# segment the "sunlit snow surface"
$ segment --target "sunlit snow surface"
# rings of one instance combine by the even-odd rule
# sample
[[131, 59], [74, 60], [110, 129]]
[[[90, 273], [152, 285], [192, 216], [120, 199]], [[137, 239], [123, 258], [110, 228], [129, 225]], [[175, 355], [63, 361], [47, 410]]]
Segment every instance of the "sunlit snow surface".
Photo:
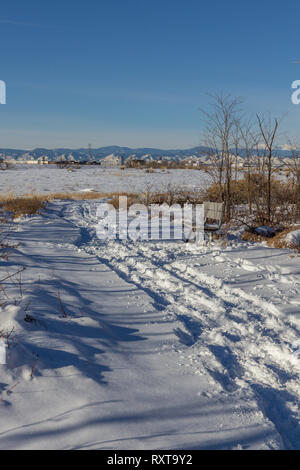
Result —
[[300, 275], [300, 256], [290, 250], [275, 249], [231, 239], [224, 244], [216, 242], [208, 246], [180, 241], [101, 241], [96, 236], [98, 201], [59, 201], [49, 204], [42, 214], [14, 221], [9, 238], [13, 246], [8, 261], [0, 260], [1, 279], [23, 266], [27, 269], [16, 277], [5, 280], [0, 311], [0, 332], [13, 332], [7, 352], [7, 364], [0, 366], [0, 448], [5, 449], [248, 449], [300, 449], [300, 355], [299, 351]]
[[122, 170], [118, 168], [103, 168], [96, 166], [88, 166], [70, 170], [57, 168], [56, 165], [43, 166], [29, 165], [18, 165], [6, 171], [0, 171], [0, 193], [9, 192], [19, 195], [33, 192], [45, 194], [52, 192], [76, 192], [86, 190], [93, 190], [99, 192], [145, 192], [146, 190], [159, 191], [172, 187], [182, 186], [183, 188], [192, 190], [197, 189], [202, 189], [210, 184], [211, 178], [208, 174], [200, 170], [154, 170], [154, 173], [146, 173], [145, 170], [131, 169]]

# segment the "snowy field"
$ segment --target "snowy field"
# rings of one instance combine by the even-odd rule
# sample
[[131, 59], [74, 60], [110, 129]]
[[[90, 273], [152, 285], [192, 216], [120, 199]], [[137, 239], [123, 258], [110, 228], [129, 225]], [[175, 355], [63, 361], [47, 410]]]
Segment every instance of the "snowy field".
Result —
[[105, 193], [114, 192], [144, 192], [148, 189], [153, 191], [166, 189], [168, 185], [175, 186], [180, 186], [186, 189], [202, 189], [210, 184], [211, 180], [210, 176], [205, 172], [197, 170], [154, 170], [154, 173], [148, 173], [144, 170], [130, 169], [121, 170], [118, 168], [103, 168], [95, 166], [88, 166], [70, 170], [57, 168], [56, 165], [43, 166], [27, 165], [18, 165], [6, 171], [0, 171], [0, 193], [12, 192], [17, 195], [35, 192], [45, 194], [52, 192], [74, 192], [83, 191], [87, 189]]
[[[299, 350], [300, 256], [289, 250], [273, 249], [232, 238], [224, 248], [216, 242], [210, 246], [174, 241], [100, 241], [95, 234], [97, 201], [53, 202], [39, 215], [15, 222], [10, 242], [21, 242], [12, 251], [8, 262], [1, 261], [1, 277], [25, 266], [21, 279], [11, 278], [5, 282], [7, 296], [0, 310], [0, 330], [14, 330], [7, 353], [7, 364], [0, 366], [0, 449], [300, 449], [300, 355]], [[64, 170], [38, 170], [40, 175], [53, 171], [61, 175]]]

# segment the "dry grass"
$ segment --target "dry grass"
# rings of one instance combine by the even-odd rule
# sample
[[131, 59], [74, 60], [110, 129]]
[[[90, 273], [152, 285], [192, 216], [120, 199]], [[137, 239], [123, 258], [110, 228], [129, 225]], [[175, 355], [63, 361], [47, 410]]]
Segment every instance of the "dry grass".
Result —
[[288, 233], [292, 232], [300, 228], [299, 226], [294, 225], [277, 232], [272, 238], [261, 235], [255, 233], [250, 231], [245, 231], [241, 236], [242, 239], [246, 241], [257, 242], [261, 242], [265, 241], [269, 247], [278, 248], [290, 248], [295, 250], [300, 251], [300, 245], [294, 245], [290, 243], [285, 239]]
[[270, 239], [268, 239], [268, 245], [275, 248], [290, 248], [295, 249], [300, 251], [300, 246], [294, 245], [288, 242], [286, 239], [287, 234], [296, 230], [300, 228], [299, 226], [292, 226], [290, 227], [285, 229], [278, 233], [273, 237]]
[[44, 207], [45, 203], [45, 199], [43, 199], [37, 196], [27, 197], [15, 197], [12, 195], [7, 196], [0, 196], [0, 209], [11, 212], [14, 218], [18, 217], [21, 215], [29, 215], [34, 214]]
[[[295, 187], [289, 182], [284, 182], [274, 177], [271, 182], [273, 204], [278, 205], [293, 202], [294, 197]], [[236, 181], [232, 181], [232, 186], [231, 188], [234, 204], [246, 204], [248, 201], [248, 186], [247, 174], [241, 179]], [[266, 182], [262, 175], [253, 173], [250, 177], [250, 196], [253, 203], [259, 198], [260, 199], [266, 191]], [[222, 200], [221, 194], [225, 192], [225, 185], [220, 186], [218, 183], [213, 183], [207, 190], [206, 196], [209, 200], [218, 202]]]
[[128, 207], [134, 204], [141, 203], [142, 203], [140, 196], [138, 194], [124, 193], [116, 193], [118, 194], [111, 195], [109, 198], [109, 203], [112, 204], [115, 209], [119, 209], [119, 197], [122, 196], [126, 196], [127, 198], [127, 205]]
[[119, 193], [111, 197], [109, 203], [113, 205], [117, 210], [119, 207], [119, 196], [127, 196], [127, 203], [128, 207], [134, 204], [142, 204], [146, 206], [149, 206], [153, 204], [159, 204], [157, 205], [168, 204], [168, 205], [179, 204], [181, 207], [188, 203], [193, 204], [201, 204], [204, 198], [203, 194], [198, 191], [194, 191], [194, 192], [182, 190], [181, 188], [173, 188], [162, 192], [154, 192], [148, 191], [144, 193], [135, 194], [125, 193]]
[[[38, 213], [45, 207], [46, 203], [52, 200], [81, 200], [100, 199], [114, 197], [116, 193], [84, 192], [73, 193], [59, 192], [58, 193], [42, 194], [27, 194], [23, 196], [16, 196], [12, 193], [4, 195], [0, 195], [0, 210], [11, 212], [14, 219], [23, 215], [32, 215]], [[119, 194], [123, 196], [123, 193]]]
[[241, 235], [241, 239], [247, 241], [253, 242], [257, 242], [270, 241], [270, 238], [256, 233], [254, 232], [246, 231]]
[[47, 202], [54, 200], [78, 200], [107, 199], [117, 210], [119, 206], [119, 196], [127, 196], [127, 203], [128, 207], [133, 204], [139, 203], [148, 206], [151, 204], [179, 204], [183, 206], [186, 203], [203, 203], [203, 194], [196, 191], [194, 192], [186, 191], [179, 187], [175, 188], [167, 188], [162, 192], [156, 192], [148, 191], [140, 194], [125, 192], [116, 192], [106, 193], [90, 191], [91, 192], [61, 192], [45, 194], [30, 193], [23, 196], [17, 196], [12, 193], [0, 195], [0, 217], [1, 215], [1, 210], [10, 212], [14, 218], [24, 215], [32, 215], [40, 212], [45, 206]]

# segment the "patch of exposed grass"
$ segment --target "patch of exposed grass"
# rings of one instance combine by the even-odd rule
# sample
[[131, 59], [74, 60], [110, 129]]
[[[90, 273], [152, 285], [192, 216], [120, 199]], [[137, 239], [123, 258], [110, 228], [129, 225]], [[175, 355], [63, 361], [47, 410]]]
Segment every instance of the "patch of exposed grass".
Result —
[[14, 218], [24, 215], [32, 215], [40, 212], [40, 210], [44, 208], [47, 202], [54, 200], [85, 200], [109, 198], [117, 197], [122, 195], [131, 196], [127, 193], [104, 193], [89, 191], [91, 192], [75, 192], [73, 193], [61, 192], [46, 194], [26, 194], [23, 196], [16, 196], [12, 193], [1, 195], [0, 193], [0, 211], [10, 212]]
[[127, 206], [137, 203], [148, 205], [153, 204], [179, 204], [182, 206], [186, 203], [203, 203], [203, 194], [196, 191], [186, 191], [179, 188], [172, 188], [162, 192], [154, 192], [148, 191], [140, 194], [125, 192], [116, 192], [106, 193], [90, 191], [74, 192], [61, 192], [45, 194], [30, 193], [23, 196], [16, 196], [12, 193], [0, 195], [0, 216], [2, 211], [7, 211], [11, 212], [14, 218], [24, 215], [32, 215], [41, 211], [45, 206], [47, 202], [54, 200], [79, 200], [106, 199], [117, 209], [119, 208], [119, 196], [127, 196]]
[[258, 242], [269, 241], [270, 239], [271, 238], [261, 235], [260, 235], [254, 232], [248, 231], [246, 231], [242, 233], [241, 238], [243, 240], [253, 242]]
[[269, 247], [278, 248], [286, 248], [295, 249], [300, 251], [300, 246], [293, 244], [287, 240], [287, 236], [289, 233], [299, 229], [299, 226], [294, 225], [277, 232], [272, 238], [268, 237], [249, 231], [245, 231], [241, 236], [242, 239], [246, 241], [257, 242], [266, 242]]
[[18, 217], [22, 215], [31, 215], [36, 213], [45, 206], [46, 198], [36, 195], [29, 196], [15, 197], [12, 193], [4, 196], [2, 194], [0, 197], [0, 210], [5, 211], [11, 212], [14, 218]]
[[203, 193], [198, 191], [190, 191], [184, 190], [180, 188], [174, 188], [161, 192], [156, 192], [134, 193], [135, 194], [126, 193], [122, 194], [120, 193], [112, 196], [109, 202], [117, 209], [119, 208], [119, 196], [126, 195], [128, 199], [127, 200], [128, 206], [135, 204], [142, 204], [146, 206], [167, 204], [171, 206], [174, 204], [178, 204], [183, 207], [185, 203], [186, 204], [201, 204], [204, 198]]
[[288, 241], [287, 238], [288, 233], [292, 232], [300, 228], [299, 226], [292, 226], [290, 227], [285, 229], [278, 233], [273, 237], [270, 239], [268, 239], [268, 245], [275, 248], [290, 248], [295, 249], [300, 251], [300, 247], [299, 245], [295, 245]]

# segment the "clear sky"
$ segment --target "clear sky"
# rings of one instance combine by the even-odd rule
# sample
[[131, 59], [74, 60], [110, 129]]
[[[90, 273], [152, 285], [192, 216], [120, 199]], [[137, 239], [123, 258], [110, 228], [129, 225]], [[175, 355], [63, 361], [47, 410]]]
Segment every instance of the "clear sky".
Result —
[[278, 116], [288, 113], [284, 120], [283, 128], [300, 137], [300, 106], [291, 104], [291, 82], [300, 78], [300, 64], [292, 63], [300, 59], [300, 2], [287, 0], [283, 2], [266, 0], [239, 1], [165, 0], [43, 0], [1, 2], [0, 15], [0, 37], [1, 41], [0, 78], [7, 83], [7, 105], [0, 105], [0, 147], [33, 148], [38, 146], [51, 147], [86, 147], [89, 142], [95, 147], [107, 145], [144, 146], [167, 148], [186, 148], [199, 144], [202, 124], [199, 107], [204, 107], [208, 100], [207, 93], [229, 92], [244, 97], [246, 109], [251, 113], [269, 111]]

